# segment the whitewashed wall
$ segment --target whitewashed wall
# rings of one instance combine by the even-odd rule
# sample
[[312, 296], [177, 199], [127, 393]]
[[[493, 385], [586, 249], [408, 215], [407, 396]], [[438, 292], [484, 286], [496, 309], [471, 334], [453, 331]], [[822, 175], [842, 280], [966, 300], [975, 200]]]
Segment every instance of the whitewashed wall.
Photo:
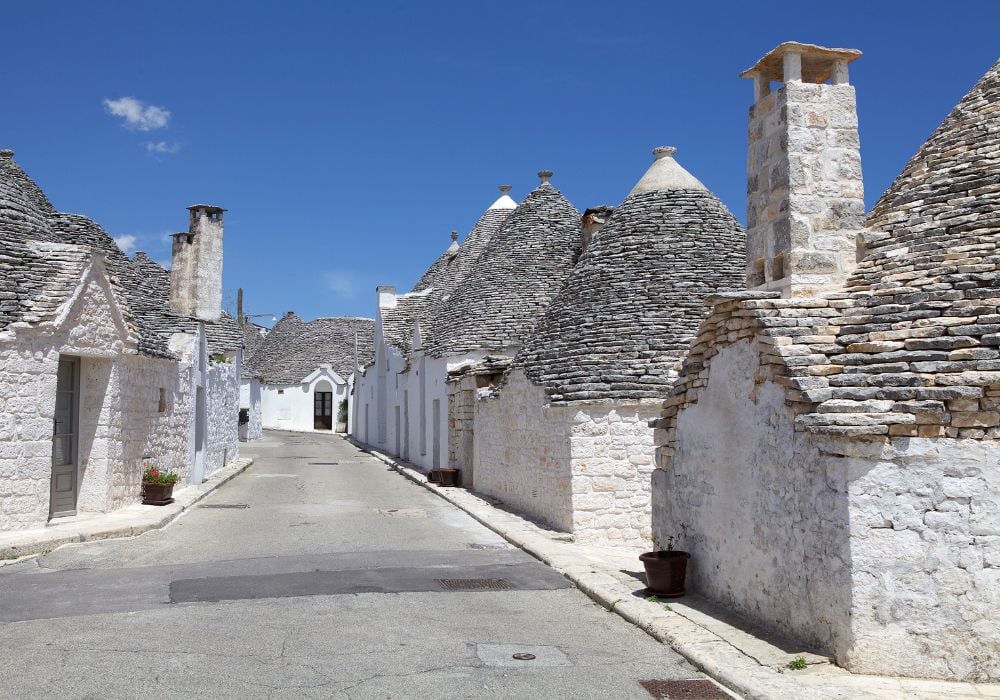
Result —
[[497, 398], [478, 401], [474, 427], [475, 491], [501, 500], [504, 504], [562, 531], [573, 532], [573, 492], [571, 440], [571, 426], [563, 411], [546, 409], [547, 399], [543, 389], [530, 383], [521, 371], [514, 371]]
[[748, 341], [725, 347], [712, 360], [707, 388], [679, 414], [672, 461], [653, 475], [653, 527], [660, 539], [676, 536], [675, 547], [691, 551], [689, 586], [759, 622], [835, 655], [839, 663], [856, 672], [972, 680], [1000, 679], [1000, 628], [995, 621], [1000, 602], [1000, 448], [995, 441], [909, 438], [873, 439], [823, 438], [795, 431], [782, 386], [753, 383], [759, 357]]
[[474, 420], [475, 490], [498, 499], [528, 515], [574, 535], [577, 542], [643, 546], [650, 544], [650, 479], [653, 468], [653, 431], [647, 423], [659, 414], [659, 406], [613, 403], [549, 406], [544, 390], [528, 381], [522, 370], [513, 370], [498, 396], [477, 401]]
[[335, 430], [337, 414], [340, 401], [347, 397], [347, 384], [334, 373], [324, 370], [305, 384], [275, 385], [265, 384], [261, 386], [261, 420], [263, 428], [307, 432], [314, 431], [314, 391], [333, 391], [333, 421]]
[[238, 423], [239, 401], [239, 367], [234, 357], [227, 362], [210, 362], [208, 368], [206, 390], [207, 439], [205, 461], [205, 477], [239, 457]]
[[240, 410], [247, 408], [249, 420], [247, 428], [247, 439], [251, 441], [260, 439], [262, 435], [261, 392], [261, 384], [255, 379], [243, 379], [240, 383]]

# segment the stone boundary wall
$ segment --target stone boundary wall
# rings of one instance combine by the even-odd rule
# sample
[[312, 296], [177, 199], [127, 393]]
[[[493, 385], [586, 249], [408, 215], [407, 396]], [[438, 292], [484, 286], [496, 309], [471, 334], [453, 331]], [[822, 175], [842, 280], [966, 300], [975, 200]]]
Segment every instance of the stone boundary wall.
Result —
[[210, 362], [206, 379], [206, 396], [207, 440], [203, 475], [207, 476], [239, 457], [238, 423], [239, 401], [239, 374], [238, 365], [233, 361], [228, 362]]

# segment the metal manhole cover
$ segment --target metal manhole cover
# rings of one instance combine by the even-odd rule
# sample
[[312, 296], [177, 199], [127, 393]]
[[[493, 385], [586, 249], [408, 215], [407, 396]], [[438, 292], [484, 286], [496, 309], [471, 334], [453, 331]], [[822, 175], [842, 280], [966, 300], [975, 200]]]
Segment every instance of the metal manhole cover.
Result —
[[683, 680], [644, 680], [638, 682], [655, 700], [730, 700], [731, 696], [727, 694], [711, 681], [706, 679], [687, 679]]
[[250, 507], [249, 504], [205, 504], [198, 507], [200, 508], [229, 509], [246, 509]]
[[507, 590], [511, 589], [511, 584], [506, 579], [438, 579], [437, 582], [446, 590], [472, 591], [487, 590]]
[[530, 653], [525, 653], [516, 653], [512, 655], [512, 658], [516, 660], [528, 661], [537, 659], [535, 655]]

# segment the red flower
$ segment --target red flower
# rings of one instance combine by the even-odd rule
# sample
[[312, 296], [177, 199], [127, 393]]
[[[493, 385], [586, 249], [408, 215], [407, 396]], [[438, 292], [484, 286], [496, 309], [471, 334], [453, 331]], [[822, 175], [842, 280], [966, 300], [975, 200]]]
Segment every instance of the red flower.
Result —
[[159, 474], [158, 470], [151, 470], [150, 472], [150, 476], [155, 477], [159, 476]]

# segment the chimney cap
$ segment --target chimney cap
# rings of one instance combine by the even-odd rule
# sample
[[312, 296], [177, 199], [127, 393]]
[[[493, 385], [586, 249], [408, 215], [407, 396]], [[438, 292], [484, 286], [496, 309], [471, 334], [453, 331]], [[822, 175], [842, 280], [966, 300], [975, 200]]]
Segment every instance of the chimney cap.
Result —
[[801, 55], [802, 80], [811, 83], [822, 83], [833, 76], [834, 64], [839, 61], [850, 62], [859, 58], [862, 54], [860, 50], [845, 48], [830, 48], [813, 44], [790, 41], [781, 44], [766, 54], [751, 67], [739, 75], [744, 78], [755, 78], [759, 76], [784, 83], [784, 55], [790, 53], [797, 53]]
[[214, 205], [202, 204], [195, 204], [187, 207], [189, 211], [201, 210], [205, 210], [211, 212], [224, 212], [229, 210]]
[[553, 171], [549, 170], [540, 170], [537, 174], [540, 179], [541, 184], [547, 183], [553, 175]]

